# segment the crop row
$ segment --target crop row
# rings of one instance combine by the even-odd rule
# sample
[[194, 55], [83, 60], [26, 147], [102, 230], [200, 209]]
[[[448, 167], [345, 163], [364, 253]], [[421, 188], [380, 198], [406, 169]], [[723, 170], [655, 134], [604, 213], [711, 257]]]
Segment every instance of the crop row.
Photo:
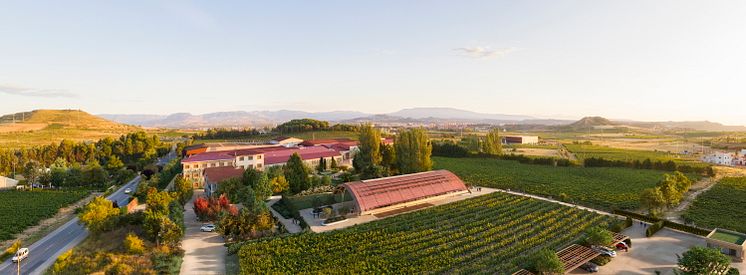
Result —
[[513, 161], [484, 158], [455, 158], [433, 157], [436, 169], [446, 169], [452, 171], [469, 184], [483, 186], [515, 190], [544, 196], [548, 196], [597, 208], [608, 209], [639, 209], [639, 195], [643, 189], [654, 187], [662, 177], [663, 172], [651, 170], [616, 168], [555, 167], [551, 166], [523, 164]]
[[397, 216], [340, 230], [317, 234], [307, 233], [249, 243], [239, 250], [241, 270], [243, 274], [266, 273], [472, 273], [478, 272], [493, 273], [510, 273], [520, 266], [526, 254], [545, 246], [557, 249], [577, 239], [583, 231], [589, 227], [608, 222], [608, 218], [594, 213], [547, 202], [501, 193], [495, 193]]
[[736, 178], [724, 178], [709, 190], [698, 196], [694, 202], [682, 216], [688, 222], [694, 223], [698, 226], [708, 228], [723, 228], [746, 233], [746, 199], [746, 177], [740, 177]]
[[50, 217], [57, 213], [60, 208], [75, 202], [83, 198], [88, 193], [84, 191], [0, 191], [0, 222], [0, 241], [5, 240], [12, 239], [14, 235], [26, 229], [27, 227], [38, 224], [40, 220]]

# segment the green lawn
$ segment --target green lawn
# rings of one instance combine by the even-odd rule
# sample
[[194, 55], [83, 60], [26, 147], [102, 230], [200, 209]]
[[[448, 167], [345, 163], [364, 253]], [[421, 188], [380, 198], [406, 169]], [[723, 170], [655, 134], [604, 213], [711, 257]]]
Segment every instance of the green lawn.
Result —
[[434, 207], [325, 233], [303, 233], [248, 242], [238, 251], [241, 274], [476, 274], [511, 274], [526, 265], [526, 256], [541, 248], [560, 249], [577, 240], [589, 227], [607, 224], [612, 218], [591, 212], [564, 206], [559, 204], [496, 192], [474, 198]]
[[639, 194], [643, 189], [654, 187], [661, 178], [664, 172], [652, 170], [617, 168], [556, 167], [552, 166], [522, 164], [512, 161], [484, 158], [457, 158], [433, 157], [436, 169], [447, 169], [460, 176], [462, 180], [470, 184], [475, 185], [523, 191], [529, 193], [560, 198], [562, 193], [568, 195], [568, 200], [584, 205], [605, 209], [617, 208], [622, 209], [639, 209]]
[[57, 213], [59, 209], [82, 199], [90, 192], [87, 191], [0, 191], [0, 232], [0, 241], [5, 240], [12, 239], [14, 235], [23, 231], [28, 227], [35, 225], [43, 219], [51, 217]]
[[[342, 201], [339, 195], [336, 196], [331, 193], [317, 193], [319, 194], [314, 194], [302, 196], [290, 196], [274, 204], [272, 208], [279, 212], [283, 217], [288, 218], [293, 217], [300, 218], [298, 211], [300, 210], [314, 207], [314, 200], [323, 205], [331, 204]], [[352, 198], [346, 196], [345, 201], [351, 200]]]
[[712, 188], [699, 196], [697, 198], [682, 216], [688, 222], [692, 222], [699, 226], [707, 228], [722, 228], [736, 231], [746, 233], [746, 177], [741, 177], [737, 178], [724, 178]]
[[722, 241], [732, 243], [739, 245], [743, 244], [746, 239], [746, 237], [739, 235], [729, 233], [720, 231], [718, 229], [711, 237], [711, 238]]

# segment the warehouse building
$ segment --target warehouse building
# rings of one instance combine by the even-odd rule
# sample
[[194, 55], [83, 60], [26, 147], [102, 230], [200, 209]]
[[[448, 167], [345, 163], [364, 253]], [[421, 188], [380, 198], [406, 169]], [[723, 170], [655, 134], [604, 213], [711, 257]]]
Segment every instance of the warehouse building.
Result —
[[420, 201], [430, 198], [446, 195], [468, 192], [468, 189], [462, 180], [449, 171], [444, 170], [431, 171], [376, 179], [366, 180], [344, 183], [342, 186], [345, 196], [352, 196], [351, 206], [352, 212], [360, 215], [373, 214], [389, 210], [393, 207], [401, 207], [410, 204], [416, 204]]
[[537, 136], [504, 136], [502, 139], [503, 144], [538, 144], [539, 142], [539, 137]]

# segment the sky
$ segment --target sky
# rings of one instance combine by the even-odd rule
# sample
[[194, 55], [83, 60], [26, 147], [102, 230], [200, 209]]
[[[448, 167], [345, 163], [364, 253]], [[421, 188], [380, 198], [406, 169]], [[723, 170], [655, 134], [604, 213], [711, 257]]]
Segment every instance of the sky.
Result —
[[0, 17], [0, 114], [39, 109], [79, 109], [96, 114], [158, 114], [291, 109], [311, 112], [345, 110], [382, 114], [412, 107], [450, 107], [479, 112], [567, 119], [595, 115], [612, 118], [651, 121], [678, 120], [707, 120], [746, 126], [746, 1], [436, 1], [154, 1], [1, 1]]

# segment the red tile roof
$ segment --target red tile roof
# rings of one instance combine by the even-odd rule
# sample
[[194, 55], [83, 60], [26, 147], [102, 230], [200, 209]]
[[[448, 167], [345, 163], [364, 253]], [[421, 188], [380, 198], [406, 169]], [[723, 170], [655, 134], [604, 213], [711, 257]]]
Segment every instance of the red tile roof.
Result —
[[265, 152], [264, 159], [264, 165], [270, 165], [282, 163], [286, 163], [289, 159], [292, 154], [298, 153], [302, 160], [317, 159], [323, 157], [327, 157], [340, 156], [340, 153], [338, 151], [321, 146], [315, 146], [311, 147], [298, 147], [284, 148], [287, 150], [276, 150], [268, 152]]
[[192, 155], [181, 161], [183, 163], [195, 162], [199, 161], [220, 160], [229, 160], [234, 158], [233, 151], [214, 151], [212, 152], [206, 152]]
[[213, 183], [217, 183], [227, 179], [240, 177], [243, 175], [244, 169], [240, 167], [223, 166], [225, 167], [217, 167], [207, 168], [204, 170], [204, 174], [206, 182]]
[[432, 171], [398, 176], [352, 182], [345, 183], [344, 186], [352, 195], [361, 212], [367, 211], [391, 205], [398, 204], [453, 192], [467, 190], [466, 185], [455, 175], [449, 171], [445, 170]]

